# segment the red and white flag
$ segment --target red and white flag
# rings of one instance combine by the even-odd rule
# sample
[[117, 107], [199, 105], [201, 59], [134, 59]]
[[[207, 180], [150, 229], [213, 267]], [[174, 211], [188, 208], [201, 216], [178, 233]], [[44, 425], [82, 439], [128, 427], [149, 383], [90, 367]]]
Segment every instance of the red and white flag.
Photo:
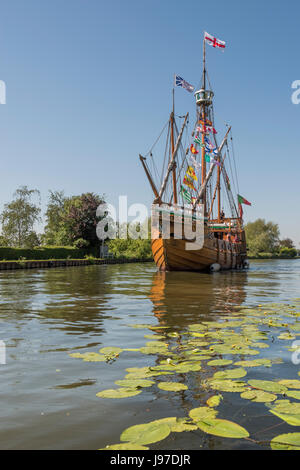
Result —
[[224, 50], [226, 46], [226, 44], [225, 42], [218, 39], [209, 34], [210, 33], [205, 32], [204, 34], [204, 38], [207, 43], [213, 47], [217, 48], [215, 47], [222, 49], [220, 50]]

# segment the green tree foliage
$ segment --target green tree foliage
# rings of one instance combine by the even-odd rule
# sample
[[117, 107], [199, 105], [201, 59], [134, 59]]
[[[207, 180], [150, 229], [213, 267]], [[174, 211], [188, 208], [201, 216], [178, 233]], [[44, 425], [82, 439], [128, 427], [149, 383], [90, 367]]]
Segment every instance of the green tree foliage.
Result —
[[127, 239], [113, 239], [108, 242], [109, 252], [113, 254], [116, 258], [120, 257], [133, 258], [147, 259], [152, 257], [151, 244], [150, 239], [140, 239], [134, 240], [129, 238]]
[[50, 192], [49, 201], [46, 213], [46, 223], [45, 232], [43, 236], [43, 243], [50, 245], [71, 245], [78, 244], [82, 247], [87, 246], [93, 247], [99, 245], [99, 241], [96, 232], [96, 227], [99, 220], [96, 216], [97, 207], [104, 202], [104, 197], [91, 193], [85, 193], [78, 196], [65, 197], [63, 191]]
[[263, 219], [258, 219], [253, 222], [249, 222], [245, 227], [246, 236], [248, 249], [249, 249], [249, 254], [255, 255], [259, 255], [259, 253], [277, 253], [279, 246], [279, 238], [280, 234], [278, 225], [272, 222], [267, 222]]
[[50, 193], [46, 213], [46, 225], [42, 236], [42, 240], [43, 244], [48, 245], [57, 246], [61, 245], [61, 246], [69, 244], [69, 238], [66, 232], [64, 225], [64, 207], [66, 199], [63, 191], [51, 191], [50, 189]]
[[296, 248], [291, 247], [291, 248], [284, 246], [280, 248], [280, 253], [279, 251], [280, 256], [289, 258], [293, 258], [297, 256], [297, 252]]
[[287, 239], [280, 240], [280, 248], [284, 247], [289, 248], [295, 248], [294, 241], [289, 238], [285, 238]]
[[2, 231], [2, 238], [9, 246], [18, 247], [23, 247], [32, 246], [33, 241], [38, 239], [36, 234], [33, 229], [35, 224], [40, 221], [40, 209], [39, 204], [32, 201], [35, 196], [40, 196], [39, 190], [34, 189], [30, 189], [26, 186], [22, 186], [17, 189], [14, 194], [14, 199], [9, 203], [5, 204], [4, 209], [1, 215]]

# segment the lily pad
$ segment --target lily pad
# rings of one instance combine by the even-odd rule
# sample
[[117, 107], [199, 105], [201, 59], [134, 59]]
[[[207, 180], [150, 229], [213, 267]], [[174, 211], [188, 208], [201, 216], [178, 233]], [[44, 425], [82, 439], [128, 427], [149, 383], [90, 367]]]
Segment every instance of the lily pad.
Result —
[[121, 348], [117, 347], [105, 347], [101, 349], [100, 348], [99, 352], [105, 355], [109, 355], [120, 354], [123, 350]]
[[300, 380], [294, 379], [285, 379], [278, 382], [278, 383], [283, 385], [289, 388], [291, 388], [300, 389]]
[[290, 390], [286, 392], [286, 396], [299, 400], [300, 400], [300, 390], [294, 390], [290, 391]]
[[109, 445], [104, 448], [98, 450], [149, 450], [149, 448], [138, 444], [128, 443], [120, 443], [122, 444], [110, 445]]
[[262, 358], [263, 359], [259, 359], [249, 360], [239, 361], [235, 363], [236, 366], [249, 367], [256, 367], [263, 366], [270, 367], [271, 365], [271, 360]]
[[218, 411], [210, 407], [206, 406], [202, 406], [202, 407], [195, 408], [191, 410], [190, 409], [189, 415], [192, 419], [192, 420], [196, 422], [201, 420], [212, 419], [216, 417], [218, 413]]
[[247, 430], [238, 424], [231, 421], [220, 419], [206, 419], [203, 421], [198, 421], [197, 426], [203, 431], [207, 433], [212, 435], [230, 438], [246, 438], [250, 436]]
[[276, 400], [277, 396], [278, 395], [271, 394], [271, 393], [260, 390], [248, 390], [240, 394], [242, 398], [250, 400], [254, 402], [271, 402]]
[[164, 439], [169, 435], [171, 431], [169, 426], [165, 423], [157, 421], [153, 421], [145, 424], [141, 424], [129, 427], [121, 435], [120, 440], [124, 442], [124, 441], [128, 441], [132, 444], [138, 444], [142, 445], [154, 443], [160, 441]]
[[227, 392], [244, 392], [246, 389], [246, 384], [245, 382], [229, 380], [215, 379], [209, 380], [209, 384], [212, 389]]
[[173, 392], [179, 391], [186, 390], [189, 388], [184, 384], [183, 384], [175, 382], [160, 382], [158, 385], [159, 388], [166, 391], [175, 391]]
[[279, 435], [272, 439], [271, 444], [271, 448], [274, 450], [300, 450], [300, 433], [286, 433], [288, 434], [283, 434]]
[[220, 359], [214, 359], [216, 360], [212, 360], [207, 363], [210, 366], [223, 366], [232, 364], [233, 361], [232, 360]]
[[117, 389], [111, 389], [103, 390], [95, 395], [101, 398], [112, 398], [117, 399], [130, 397], [135, 396], [141, 393], [141, 390], [134, 389], [130, 388], [121, 388]]
[[276, 394], [280, 393], [284, 393], [288, 390], [287, 387], [277, 382], [261, 380], [251, 380], [247, 383], [253, 387], [259, 389], [272, 393], [276, 393]]
[[135, 389], [133, 388], [138, 388], [143, 387], [141, 388], [147, 387], [151, 387], [155, 382], [150, 380], [142, 379], [134, 379], [130, 380], [128, 379], [125, 379], [121, 380], [115, 381], [115, 384], [121, 386], [121, 387], [130, 388]]
[[222, 395], [215, 395], [211, 397], [206, 401], [206, 402], [209, 407], [215, 407], [219, 405], [221, 400], [223, 399]]
[[106, 362], [107, 358], [103, 355], [93, 352], [87, 353], [89, 352], [85, 353], [77, 353], [69, 354], [70, 357], [76, 358], [80, 358], [85, 362]]
[[240, 378], [244, 377], [247, 373], [247, 371], [245, 369], [241, 368], [236, 368], [234, 369], [230, 369], [223, 371], [219, 371], [214, 374], [213, 379], [231, 379]]

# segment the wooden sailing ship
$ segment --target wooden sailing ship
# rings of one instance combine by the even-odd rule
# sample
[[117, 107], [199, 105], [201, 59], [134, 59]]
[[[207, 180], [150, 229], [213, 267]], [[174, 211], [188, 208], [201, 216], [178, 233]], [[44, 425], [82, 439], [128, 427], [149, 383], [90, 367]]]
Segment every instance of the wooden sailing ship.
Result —
[[[214, 94], [209, 83], [205, 60], [205, 38], [203, 44], [203, 71], [201, 85], [194, 94], [196, 101], [196, 118], [192, 131], [188, 132], [188, 114], [177, 117], [184, 120], [180, 132], [177, 127], [174, 105], [174, 87], [173, 91], [173, 108], [166, 126], [167, 140], [161, 169], [159, 172], [154, 156], [154, 147], [144, 156], [140, 155], [140, 159], [154, 194], [151, 218], [152, 227], [151, 243], [154, 260], [159, 269], [163, 271], [209, 271], [228, 269], [240, 269], [248, 267], [245, 232], [243, 226], [243, 213], [241, 203], [251, 204], [238, 195], [237, 205], [231, 186], [227, 164], [235, 168], [233, 145], [230, 150], [228, 139], [232, 140], [231, 128], [229, 126], [220, 146], [217, 141], [214, 118], [213, 98]], [[192, 228], [196, 225], [198, 219], [202, 219], [203, 241], [191, 249], [187, 249], [187, 243], [191, 240], [185, 236], [184, 225], [184, 214], [188, 213], [192, 221]], [[164, 233], [164, 214], [166, 215], [169, 226]], [[236, 171], [230, 171], [237, 189]], [[184, 145], [184, 132], [187, 146]], [[225, 211], [230, 213], [225, 216]], [[189, 83], [183, 82], [190, 87]]]

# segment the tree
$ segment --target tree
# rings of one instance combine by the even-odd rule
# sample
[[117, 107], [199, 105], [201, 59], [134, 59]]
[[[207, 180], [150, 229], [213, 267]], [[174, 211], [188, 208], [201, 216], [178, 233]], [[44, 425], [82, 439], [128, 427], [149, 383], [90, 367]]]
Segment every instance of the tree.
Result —
[[248, 247], [251, 254], [256, 255], [260, 253], [274, 253], [278, 251], [279, 245], [279, 238], [280, 234], [278, 224], [271, 222], [267, 222], [263, 219], [258, 219], [253, 222], [249, 222], [245, 227], [246, 236], [247, 242]]
[[50, 191], [49, 200], [46, 213], [46, 223], [44, 235], [42, 236], [43, 243], [50, 245], [72, 245], [76, 244], [82, 247], [99, 245], [99, 241], [96, 232], [96, 227], [99, 220], [96, 216], [96, 212], [99, 204], [104, 203], [104, 197], [91, 193], [85, 193], [78, 196], [65, 197], [63, 191]]
[[101, 197], [93, 193], [85, 193], [79, 196], [74, 196], [68, 199], [65, 203], [65, 212], [64, 221], [65, 221], [68, 233], [73, 244], [78, 239], [86, 240], [90, 246], [95, 246], [99, 245], [99, 240], [96, 233], [96, 228], [100, 218], [96, 216], [96, 212], [99, 205], [104, 203], [104, 196]]
[[42, 240], [43, 244], [48, 245], [52, 245], [57, 246], [70, 244], [70, 240], [67, 233], [66, 229], [64, 225], [65, 205], [67, 199], [64, 195], [64, 191], [50, 191], [49, 199], [46, 212], [46, 223]]
[[41, 220], [39, 216], [40, 212], [39, 202], [37, 203], [32, 202], [32, 198], [36, 196], [40, 197], [40, 192], [35, 189], [30, 189], [26, 186], [22, 186], [17, 189], [14, 194], [14, 198], [12, 202], [5, 204], [4, 209], [1, 215], [2, 229], [2, 235], [7, 241], [10, 246], [25, 247], [28, 240], [28, 238], [32, 240], [34, 224]]
[[280, 240], [279, 245], [280, 243], [280, 248], [282, 247], [291, 248], [295, 248], [294, 241], [289, 238], [285, 238], [287, 239]]

